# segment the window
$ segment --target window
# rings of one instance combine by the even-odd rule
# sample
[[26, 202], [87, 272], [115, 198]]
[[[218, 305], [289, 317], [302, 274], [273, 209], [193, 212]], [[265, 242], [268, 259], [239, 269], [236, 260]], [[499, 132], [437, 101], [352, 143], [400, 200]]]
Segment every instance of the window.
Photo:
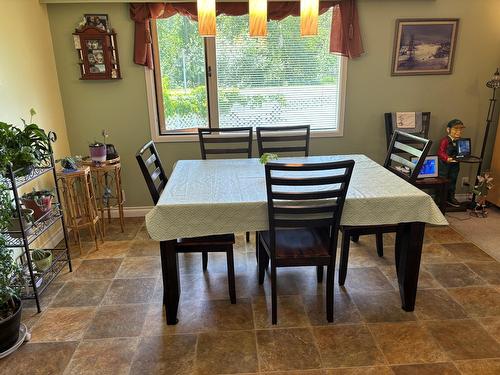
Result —
[[180, 15], [158, 20], [153, 24], [155, 63], [155, 77], [160, 135], [187, 133], [193, 133], [196, 127], [223, 127], [295, 125], [309, 124], [313, 130], [324, 130], [341, 135], [344, 82], [344, 58], [329, 52], [329, 38], [332, 15], [331, 10], [320, 16], [318, 37], [300, 37], [299, 17], [288, 17], [281, 21], [270, 21], [268, 25], [268, 36], [264, 38], [252, 38], [248, 36], [248, 16], [217, 16], [217, 38], [202, 38], [198, 35], [197, 24]]

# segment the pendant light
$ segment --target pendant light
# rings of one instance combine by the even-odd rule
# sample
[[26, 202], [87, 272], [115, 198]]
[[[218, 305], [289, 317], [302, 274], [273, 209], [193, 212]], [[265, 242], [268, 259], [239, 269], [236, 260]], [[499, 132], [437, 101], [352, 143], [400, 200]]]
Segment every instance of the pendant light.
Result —
[[313, 36], [318, 34], [318, 27], [319, 5], [319, 0], [300, 0], [300, 24], [301, 36]]
[[215, 0], [197, 0], [198, 27], [200, 36], [207, 37], [212, 37], [216, 35], [216, 4]]
[[249, 35], [252, 37], [261, 37], [267, 35], [267, 0], [249, 0]]

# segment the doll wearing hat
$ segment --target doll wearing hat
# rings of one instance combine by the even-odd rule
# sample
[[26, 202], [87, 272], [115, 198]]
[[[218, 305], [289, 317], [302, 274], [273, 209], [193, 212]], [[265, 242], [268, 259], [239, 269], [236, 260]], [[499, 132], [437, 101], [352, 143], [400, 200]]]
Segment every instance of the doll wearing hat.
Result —
[[453, 119], [447, 125], [447, 136], [442, 139], [439, 144], [438, 156], [439, 160], [439, 176], [450, 180], [447, 199], [448, 204], [455, 207], [459, 207], [460, 203], [455, 198], [456, 185], [460, 169], [460, 164], [456, 159], [458, 152], [457, 140], [462, 137], [462, 132], [465, 127], [461, 120]]

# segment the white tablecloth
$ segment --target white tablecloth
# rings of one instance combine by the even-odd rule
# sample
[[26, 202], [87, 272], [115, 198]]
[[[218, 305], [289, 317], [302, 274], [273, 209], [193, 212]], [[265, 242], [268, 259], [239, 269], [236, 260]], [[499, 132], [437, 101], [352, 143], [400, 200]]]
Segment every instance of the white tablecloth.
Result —
[[[161, 241], [184, 237], [192, 237], [248, 231], [258, 231], [268, 229], [266, 192], [264, 166], [260, 164], [258, 159], [213, 159], [211, 160], [184, 160], [178, 161], [166, 187], [157, 204], [146, 216], [146, 223], [149, 234], [154, 240]], [[354, 169], [345, 204], [342, 219], [342, 225], [374, 225], [395, 224], [403, 222], [423, 222], [436, 225], [447, 225], [448, 223], [430, 196], [390, 172], [364, 155], [338, 155], [334, 156], [322, 156], [283, 158], [277, 160], [304, 163], [335, 161], [353, 159], [356, 163]]]

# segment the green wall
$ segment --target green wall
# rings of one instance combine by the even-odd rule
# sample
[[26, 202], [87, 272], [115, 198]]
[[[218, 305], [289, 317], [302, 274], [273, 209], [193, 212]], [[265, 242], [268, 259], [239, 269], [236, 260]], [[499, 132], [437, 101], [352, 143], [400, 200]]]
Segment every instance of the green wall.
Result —
[[[311, 144], [311, 154], [363, 153], [380, 162], [384, 159], [385, 145], [383, 113], [390, 111], [432, 111], [430, 137], [437, 142], [444, 133], [444, 124], [453, 117], [461, 118], [467, 126], [466, 135], [472, 137], [477, 153], [480, 148], [490, 92], [484, 85], [500, 62], [500, 23], [496, 21], [500, 15], [500, 0], [477, 0], [472, 7], [470, 0], [439, 0], [433, 1], [411, 0], [358, 0], [359, 12], [366, 54], [360, 59], [349, 61], [344, 136], [337, 138], [314, 138]], [[106, 128], [111, 135], [110, 140], [119, 149], [123, 163], [123, 180], [128, 206], [148, 206], [151, 202], [134, 158], [135, 152], [150, 136], [144, 69], [132, 63], [134, 23], [129, 21], [128, 4], [49, 4], [48, 8], [58, 74], [72, 154], [87, 154], [87, 142], [99, 137], [102, 129]], [[447, 76], [390, 77], [390, 69], [396, 18], [420, 18], [424, 17], [460, 18], [460, 23], [454, 73]], [[71, 34], [83, 13], [107, 13], [118, 34], [118, 44], [123, 80], [110, 82], [98, 82], [80, 81], [76, 55]], [[161, 143], [158, 150], [168, 171], [176, 160], [199, 158], [199, 145], [193, 143]], [[463, 168], [462, 174], [467, 176], [468, 168]]]

